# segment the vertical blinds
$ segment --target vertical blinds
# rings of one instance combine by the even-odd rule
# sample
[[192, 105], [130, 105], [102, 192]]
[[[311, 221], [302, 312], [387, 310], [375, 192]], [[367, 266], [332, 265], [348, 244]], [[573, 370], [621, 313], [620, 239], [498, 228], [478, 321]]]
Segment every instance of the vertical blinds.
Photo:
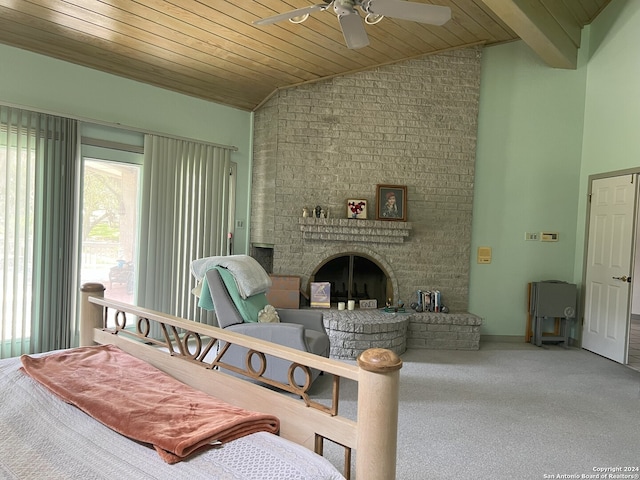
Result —
[[3, 307], [0, 313], [0, 357], [6, 357], [72, 346], [77, 332], [75, 309], [77, 270], [76, 246], [79, 163], [77, 156], [77, 121], [8, 107], [0, 105], [0, 170], [3, 174], [0, 180], [0, 255], [0, 293]]
[[210, 323], [211, 319], [202, 319], [207, 314], [197, 307], [197, 298], [190, 292], [195, 286], [195, 280], [190, 273], [190, 265], [193, 260], [209, 256], [226, 254], [229, 214], [229, 180], [231, 148], [227, 148], [183, 140], [146, 134], [145, 140], [143, 178], [138, 293], [138, 303], [145, 307], [182, 317]]

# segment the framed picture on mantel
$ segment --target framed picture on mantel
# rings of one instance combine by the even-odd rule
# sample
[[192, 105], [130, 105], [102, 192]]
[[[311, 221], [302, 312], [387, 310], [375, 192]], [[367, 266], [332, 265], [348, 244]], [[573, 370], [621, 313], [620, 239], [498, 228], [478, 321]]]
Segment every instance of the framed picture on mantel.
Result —
[[313, 307], [329, 308], [330, 306], [331, 291], [330, 282], [311, 282], [310, 306]]
[[407, 217], [407, 187], [396, 185], [377, 185], [376, 204], [376, 220], [406, 221]]

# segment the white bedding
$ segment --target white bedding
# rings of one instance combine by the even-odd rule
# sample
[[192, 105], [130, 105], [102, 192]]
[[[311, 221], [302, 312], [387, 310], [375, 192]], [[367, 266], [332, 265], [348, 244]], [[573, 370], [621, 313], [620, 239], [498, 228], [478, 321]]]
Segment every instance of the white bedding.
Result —
[[218, 266], [226, 268], [233, 276], [240, 294], [243, 299], [253, 296], [253, 295], [266, 292], [272, 285], [272, 280], [264, 269], [254, 258], [247, 255], [231, 255], [229, 256], [215, 256], [194, 260], [191, 264], [191, 272], [198, 281], [201, 282], [209, 269]]
[[238, 439], [173, 465], [163, 462], [152, 447], [136, 443], [114, 432], [76, 408], [64, 402], [21, 371], [19, 358], [0, 360], [0, 479], [83, 479], [190, 479], [225, 480], [238, 479], [267, 480], [282, 479], [335, 480], [344, 478], [329, 462], [305, 448], [277, 436], [263, 432]]

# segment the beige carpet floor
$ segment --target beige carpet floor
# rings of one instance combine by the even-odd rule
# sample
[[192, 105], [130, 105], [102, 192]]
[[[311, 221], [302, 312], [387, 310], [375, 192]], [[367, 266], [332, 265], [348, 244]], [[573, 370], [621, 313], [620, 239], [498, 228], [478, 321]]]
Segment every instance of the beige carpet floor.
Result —
[[[524, 343], [483, 343], [479, 351], [411, 350], [402, 355], [397, 463], [397, 480], [455, 479], [511, 479], [590, 478], [606, 469], [630, 469], [628, 478], [639, 478], [640, 458], [640, 372], [580, 349], [546, 344], [540, 348]], [[345, 382], [341, 388], [344, 398], [340, 412], [355, 419], [356, 388], [352, 382]], [[329, 398], [330, 378], [324, 375], [312, 386], [316, 398]], [[342, 452], [329, 443], [325, 455], [337, 465], [341, 464]]]

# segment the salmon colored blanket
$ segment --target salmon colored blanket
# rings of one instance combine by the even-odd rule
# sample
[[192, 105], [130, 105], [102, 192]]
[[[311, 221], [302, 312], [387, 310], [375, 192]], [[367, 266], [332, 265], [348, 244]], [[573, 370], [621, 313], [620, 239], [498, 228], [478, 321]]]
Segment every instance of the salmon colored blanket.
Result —
[[102, 423], [119, 433], [137, 441], [152, 444], [163, 459], [168, 463], [179, 462], [195, 451], [215, 441], [224, 443], [246, 435], [260, 431], [279, 433], [279, 421], [277, 417], [247, 410], [231, 405], [184, 384], [147, 363], [134, 357], [112, 345], [102, 345], [72, 349], [36, 358], [24, 355], [21, 359], [25, 372], [67, 402], [76, 406]]

